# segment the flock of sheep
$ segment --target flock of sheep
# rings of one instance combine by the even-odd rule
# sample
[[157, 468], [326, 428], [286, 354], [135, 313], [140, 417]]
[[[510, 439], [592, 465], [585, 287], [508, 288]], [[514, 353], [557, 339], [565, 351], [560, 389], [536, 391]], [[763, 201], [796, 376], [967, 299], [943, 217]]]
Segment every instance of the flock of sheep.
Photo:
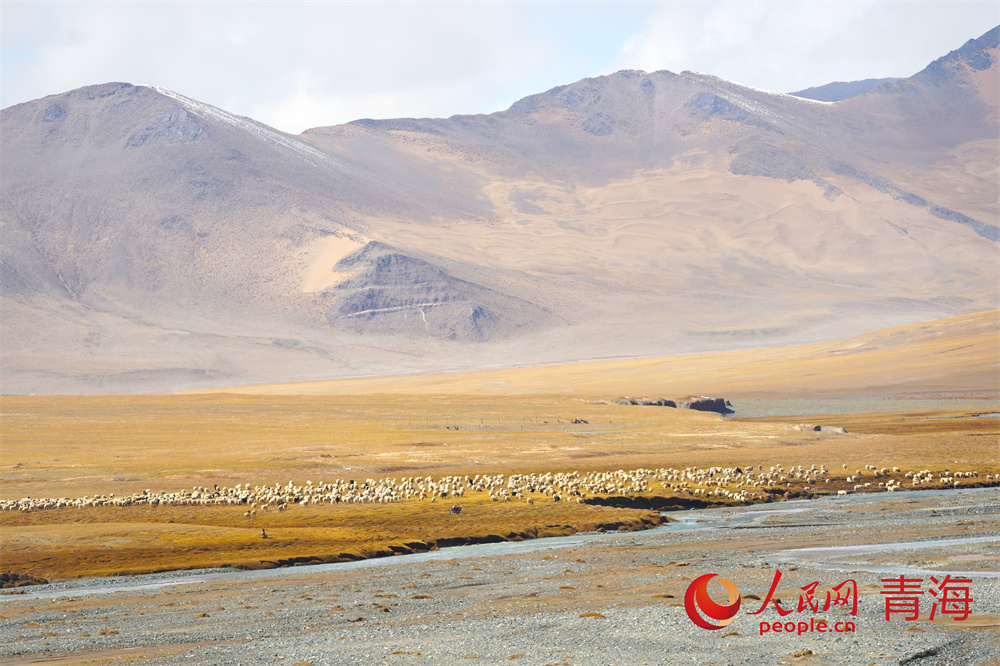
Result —
[[[652, 491], [651, 484], [658, 482], [663, 489], [678, 495], [724, 499], [742, 503], [754, 503], [763, 500], [770, 490], [801, 485], [804, 492], [819, 491], [820, 484], [841, 483], [853, 484], [853, 491], [873, 490], [877, 487], [890, 492], [902, 487], [905, 478], [914, 486], [936, 484], [946, 487], [959, 487], [962, 479], [980, 478], [979, 471], [960, 472], [923, 470], [903, 473], [898, 467], [884, 468], [868, 465], [843, 479], [832, 478], [826, 466], [772, 466], [766, 471], [759, 465], [740, 468], [635, 469], [631, 471], [513, 475], [444, 476], [436, 480], [429, 476], [357, 481], [353, 480], [299, 485], [292, 483], [257, 486], [238, 484], [234, 487], [197, 487], [172, 493], [147, 490], [118, 498], [113, 493], [91, 497], [0, 500], [0, 510], [28, 512], [50, 509], [69, 508], [146, 506], [246, 506], [244, 517], [251, 520], [269, 509], [284, 511], [291, 505], [355, 503], [388, 503], [412, 500], [435, 502], [448, 497], [461, 498], [467, 493], [488, 493], [492, 502], [523, 500], [532, 505], [536, 499], [584, 501], [588, 495], [635, 495]], [[986, 484], [1000, 484], [1000, 476], [985, 474]], [[852, 490], [839, 488], [836, 494], [847, 495]], [[861, 481], [869, 476], [874, 481]]]

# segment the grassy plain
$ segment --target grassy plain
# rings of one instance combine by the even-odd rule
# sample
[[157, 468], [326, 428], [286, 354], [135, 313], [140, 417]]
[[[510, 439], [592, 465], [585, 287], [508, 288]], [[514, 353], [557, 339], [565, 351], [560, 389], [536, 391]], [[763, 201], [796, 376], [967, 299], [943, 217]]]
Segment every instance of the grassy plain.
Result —
[[[366, 398], [299, 396], [219, 396], [169, 396], [4, 398], [3, 498], [126, 495], [146, 489], [175, 491], [196, 486], [319, 482], [339, 479], [573, 471], [610, 471], [636, 468], [827, 464], [835, 478], [825, 491], [852, 487], [843, 477], [866, 465], [996, 472], [998, 420], [974, 418], [970, 412], [855, 415], [801, 419], [732, 420], [717, 414], [660, 407], [623, 406], [564, 396], [464, 397], [379, 396]], [[641, 528], [656, 518], [648, 511], [542, 500], [493, 503], [485, 493], [471, 493], [460, 499], [387, 504], [292, 506], [282, 514], [272, 510], [247, 521], [244, 507], [157, 507], [79, 508], [1, 514], [4, 569], [53, 578], [232, 564], [251, 565], [297, 557], [373, 556], [392, 545], [448, 539], [554, 535], [596, 529]], [[847, 436], [792, 429], [802, 421], [849, 426]], [[447, 513], [452, 501], [466, 507], [458, 517]], [[260, 527], [266, 527], [274, 539], [260, 540]], [[660, 487], [647, 494], [671, 495]]]
[[[265, 485], [424, 476], [630, 470], [639, 468], [828, 465], [833, 479], [819, 490], [853, 489], [845, 477], [866, 466], [1000, 473], [1000, 421], [967, 411], [927, 411], [918, 398], [909, 412], [735, 419], [713, 413], [613, 403], [619, 395], [675, 396], [714, 387], [718, 396], [753, 395], [739, 369], [756, 378], [759, 395], [785, 394], [787, 385], [820, 386], [812, 371], [827, 373], [833, 386], [851, 384], [840, 395], [864, 395], [866, 388], [909, 382], [915, 393], [966, 386], [966, 393], [996, 393], [996, 312], [869, 335], [806, 352], [799, 348], [761, 351], [743, 366], [715, 357], [617, 361], [510, 371], [505, 390], [492, 392], [494, 374], [428, 379], [428, 387], [456, 389], [453, 394], [426, 394], [418, 378], [324, 385], [332, 395], [322, 395], [316, 384], [272, 389], [275, 394], [221, 393], [162, 396], [1, 396], [0, 499], [126, 495], [147, 489], [170, 492], [201, 486]], [[597, 529], [639, 529], [660, 518], [654, 511], [543, 500], [492, 503], [486, 493], [468, 493], [464, 498], [388, 504], [297, 506], [244, 518], [245, 506], [68, 508], [26, 513], [0, 512], [3, 569], [52, 578], [222, 565], [259, 565], [263, 561], [377, 556], [408, 544], [498, 537], [519, 538]], [[682, 363], [701, 368], [700, 380], [684, 391], [672, 389], [685, 375], [666, 372]], [[845, 426], [849, 434], [795, 430], [798, 423]], [[364, 395], [340, 395], [349, 387], [368, 389]], [[452, 502], [466, 507], [459, 516], [448, 515]], [[656, 484], [650, 495], [673, 495]], [[262, 526], [275, 538], [259, 539]]]

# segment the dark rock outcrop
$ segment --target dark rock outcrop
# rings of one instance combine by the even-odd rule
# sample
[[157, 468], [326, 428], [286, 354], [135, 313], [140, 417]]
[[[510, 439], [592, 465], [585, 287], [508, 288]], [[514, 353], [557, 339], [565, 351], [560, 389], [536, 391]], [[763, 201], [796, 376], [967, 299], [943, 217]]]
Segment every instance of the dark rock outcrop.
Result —
[[714, 398], [702, 396], [699, 397], [676, 401], [678, 409], [687, 409], [716, 412], [724, 414], [732, 413], [731, 405], [728, 400], [721, 398]]
[[700, 411], [709, 411], [724, 414], [733, 413], [732, 404], [724, 398], [715, 398], [704, 396], [690, 396], [683, 399], [672, 400], [660, 398], [656, 399], [622, 398], [616, 399], [615, 403], [621, 405], [656, 406], [662, 406], [680, 409], [690, 409]]
[[351, 275], [350, 279], [322, 295], [326, 302], [332, 302], [326, 313], [326, 320], [335, 326], [356, 332], [404, 335], [479, 342], [498, 339], [553, 323], [554, 319], [550, 312], [535, 304], [456, 277], [439, 265], [374, 240], [342, 259], [334, 268]]

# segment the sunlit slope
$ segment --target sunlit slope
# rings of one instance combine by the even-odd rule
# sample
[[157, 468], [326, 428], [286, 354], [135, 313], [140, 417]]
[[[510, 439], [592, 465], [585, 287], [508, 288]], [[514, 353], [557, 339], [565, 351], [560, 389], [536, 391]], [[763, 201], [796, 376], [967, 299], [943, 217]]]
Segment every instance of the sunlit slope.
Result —
[[626, 71], [578, 81], [524, 98], [494, 114], [430, 119], [361, 120], [292, 136], [164, 88], [117, 83], [91, 86], [2, 109], [0, 208], [5, 233], [0, 248], [0, 394], [148, 393], [397, 374], [468, 372], [479, 368], [548, 365], [594, 359], [709, 353], [815, 342], [997, 308], [1000, 301], [997, 258], [1000, 26], [938, 59], [918, 74], [837, 103], [825, 103], [759, 90], [706, 74]]
[[544, 394], [670, 396], [692, 394], [721, 394], [727, 397], [872, 395], [997, 392], [1000, 387], [1000, 337], [997, 330], [1000, 312], [995, 310], [873, 332], [841, 341], [722, 353], [606, 360], [432, 375], [419, 375], [231, 388], [226, 392], [297, 395], [398, 393], [411, 394]]

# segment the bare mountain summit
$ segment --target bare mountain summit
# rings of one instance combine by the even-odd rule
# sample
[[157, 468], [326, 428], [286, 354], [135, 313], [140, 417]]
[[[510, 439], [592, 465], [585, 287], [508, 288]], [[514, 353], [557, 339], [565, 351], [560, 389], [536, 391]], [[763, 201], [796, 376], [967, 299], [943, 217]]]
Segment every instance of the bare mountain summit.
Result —
[[578, 82], [523, 99], [501, 113], [440, 119], [362, 120], [291, 136], [164, 89], [118, 83], [89, 87], [2, 110], [2, 355], [4, 393], [146, 391], [660, 354], [816, 340], [997, 307], [998, 28], [910, 76], [833, 104], [762, 91], [703, 74], [627, 71]]

